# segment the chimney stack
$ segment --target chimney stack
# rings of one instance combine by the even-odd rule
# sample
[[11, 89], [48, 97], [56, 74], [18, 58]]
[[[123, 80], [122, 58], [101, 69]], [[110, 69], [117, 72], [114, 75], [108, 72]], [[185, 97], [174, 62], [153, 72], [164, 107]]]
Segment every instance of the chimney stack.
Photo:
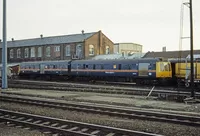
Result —
[[14, 41], [14, 38], [10, 39], [13, 41]]
[[41, 34], [40, 36], [42, 40], [43, 36], [43, 35]]
[[0, 38], [0, 42], [1, 44], [1, 40]]
[[84, 30], [80, 31], [83, 33], [81, 34], [84, 34]]
[[162, 48], [162, 52], [166, 52], [166, 46]]

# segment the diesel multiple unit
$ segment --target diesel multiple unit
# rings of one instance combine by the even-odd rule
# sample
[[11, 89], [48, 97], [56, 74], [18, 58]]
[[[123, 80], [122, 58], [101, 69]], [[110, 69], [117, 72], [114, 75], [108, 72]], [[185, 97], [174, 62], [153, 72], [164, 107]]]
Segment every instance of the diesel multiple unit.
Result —
[[[70, 80], [77, 79], [93, 81], [99, 80], [108, 81], [134, 82], [138, 84], [174, 84], [179, 85], [183, 84], [187, 87], [191, 86], [190, 85], [190, 62], [184, 61], [164, 61], [159, 58], [145, 58], [140, 59], [135, 59], [113, 60], [76, 60], [54, 61], [47, 61], [29, 62], [25, 62], [18, 64], [18, 68], [14, 66], [12, 72], [16, 75], [21, 78], [41, 79], [50, 80], [55, 80], [59, 79]], [[195, 84], [198, 86], [200, 82], [200, 65], [199, 61], [195, 61], [194, 66], [195, 76], [194, 74]]]

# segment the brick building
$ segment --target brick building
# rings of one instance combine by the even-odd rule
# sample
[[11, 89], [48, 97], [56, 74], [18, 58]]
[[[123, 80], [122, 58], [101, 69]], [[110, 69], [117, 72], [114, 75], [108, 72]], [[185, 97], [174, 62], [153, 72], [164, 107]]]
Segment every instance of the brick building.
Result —
[[[77, 34], [59, 36], [47, 37], [43, 37], [43, 35], [40, 35], [40, 38], [31, 39], [19, 40], [15, 40], [13, 39], [7, 43], [8, 50], [7, 51], [8, 57], [7, 55], [8, 61], [8, 63], [12, 63], [28, 61], [38, 61], [59, 60], [81, 59], [88, 59], [93, 57], [97, 55], [105, 54], [109, 54], [113, 53], [113, 47], [114, 43], [105, 35], [100, 31], [96, 32], [88, 33], [84, 33], [84, 31], [81, 32], [83, 33]], [[2, 59], [2, 43], [0, 43], [0, 62]]]

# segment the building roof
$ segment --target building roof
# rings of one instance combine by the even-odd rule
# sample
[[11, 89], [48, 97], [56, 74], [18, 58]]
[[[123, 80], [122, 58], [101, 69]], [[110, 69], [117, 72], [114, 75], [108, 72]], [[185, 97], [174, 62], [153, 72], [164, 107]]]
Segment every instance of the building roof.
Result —
[[114, 43], [114, 45], [127, 44], [135, 45], [142, 46], [141, 44], [135, 43], [126, 42], [122, 43]]
[[[165, 59], [172, 58], [184, 58], [189, 57], [187, 56], [191, 53], [190, 52], [189, 50], [186, 50], [182, 51], [174, 51], [160, 52], [148, 52], [142, 57], [145, 58], [156, 58], [161, 57]], [[194, 50], [194, 54], [200, 54], [200, 50]]]
[[[29, 46], [46, 45], [56, 44], [71, 43], [82, 42], [86, 39], [90, 37], [96, 33], [97, 32], [92, 32], [92, 33], [76, 34], [69, 35], [57, 36], [47, 37], [39, 38], [29, 39], [19, 40], [9, 41], [8, 40], [7, 45], [8, 49], [10, 47], [18, 47]], [[0, 48], [2, 48], [2, 43], [0, 43]]]

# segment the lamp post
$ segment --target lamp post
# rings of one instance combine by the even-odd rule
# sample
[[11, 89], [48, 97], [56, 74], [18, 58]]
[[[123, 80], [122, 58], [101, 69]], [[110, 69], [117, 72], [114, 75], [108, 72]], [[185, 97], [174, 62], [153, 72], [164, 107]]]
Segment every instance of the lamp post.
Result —
[[193, 54], [193, 14], [192, 9], [193, 11], [192, 6], [192, 0], [190, 0], [190, 54], [191, 58], [190, 56], [191, 62], [190, 60], [191, 70], [191, 97], [195, 98], [193, 97], [195, 97], [194, 82], [194, 69]]
[[6, 32], [6, 0], [3, 0], [3, 37], [2, 52], [2, 89], [7, 89], [8, 85], [7, 87], [7, 47]]

